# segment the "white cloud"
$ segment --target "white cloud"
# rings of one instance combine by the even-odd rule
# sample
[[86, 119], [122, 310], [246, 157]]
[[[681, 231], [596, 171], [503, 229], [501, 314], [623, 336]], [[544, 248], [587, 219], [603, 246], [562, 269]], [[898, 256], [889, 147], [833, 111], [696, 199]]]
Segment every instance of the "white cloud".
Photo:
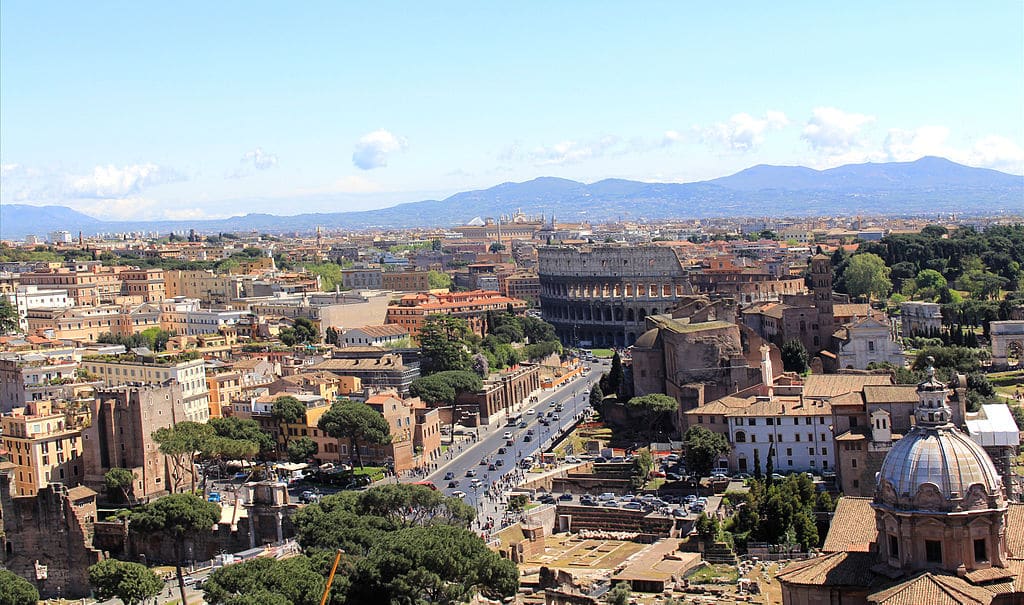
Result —
[[883, 148], [887, 160], [900, 162], [913, 161], [924, 156], [937, 156], [951, 158], [957, 153], [946, 144], [951, 131], [945, 126], [923, 126], [912, 130], [890, 128], [883, 144]]
[[571, 164], [603, 156], [621, 142], [618, 137], [609, 135], [590, 141], [563, 141], [553, 145], [536, 147], [526, 154], [527, 158], [539, 166]]
[[115, 199], [94, 199], [86, 201], [68, 203], [67, 205], [77, 210], [93, 217], [105, 220], [148, 220], [159, 217], [156, 211], [157, 202], [151, 199], [134, 196]]
[[987, 167], [1017, 174], [1024, 174], [1024, 149], [1012, 140], [996, 135], [991, 135], [978, 140], [967, 153], [964, 161], [970, 165]]
[[69, 188], [75, 196], [85, 198], [123, 198], [139, 193], [146, 187], [185, 180], [184, 176], [170, 169], [151, 163], [118, 167], [111, 165], [95, 167], [92, 174], [82, 177], [72, 177]]
[[363, 170], [369, 170], [381, 167], [387, 166], [387, 155], [404, 150], [408, 147], [407, 141], [384, 129], [380, 129], [369, 133], [360, 138], [356, 144], [352, 157], [352, 161], [355, 166]]
[[[727, 122], [721, 122], [700, 130], [700, 137], [705, 143], [724, 146], [730, 150], [742, 152], [752, 150], [764, 142], [766, 132], [783, 128], [790, 123], [785, 113], [777, 111], [767, 111], [763, 117], [759, 118], [746, 113], [740, 113], [733, 115]], [[670, 130], [666, 135], [666, 141], [670, 140], [674, 142], [679, 140], [680, 134]], [[669, 133], [675, 136], [670, 138]]]
[[225, 174], [225, 178], [233, 179], [251, 176], [257, 171], [263, 171], [268, 170], [276, 166], [278, 162], [278, 155], [264, 151], [261, 147], [257, 148], [244, 154], [240, 160], [240, 166], [233, 171]]
[[836, 156], [844, 154], [863, 145], [860, 134], [863, 127], [875, 121], [875, 117], [856, 113], [849, 113], [833, 107], [820, 107], [814, 109], [810, 118], [804, 128], [801, 138], [807, 141], [812, 149], [832, 156]]

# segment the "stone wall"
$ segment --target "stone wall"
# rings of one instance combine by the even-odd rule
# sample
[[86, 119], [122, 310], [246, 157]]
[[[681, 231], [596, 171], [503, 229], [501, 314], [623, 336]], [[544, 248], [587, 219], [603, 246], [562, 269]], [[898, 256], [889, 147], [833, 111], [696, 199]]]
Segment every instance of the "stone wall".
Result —
[[[3, 522], [2, 552], [0, 560], [7, 569], [31, 582], [43, 598], [61, 597], [80, 598], [90, 594], [86, 569], [102, 559], [102, 553], [92, 545], [92, 530], [96, 515], [95, 491], [80, 487], [69, 489], [57, 483], [43, 488], [34, 496], [15, 497], [11, 490], [12, 482], [8, 472], [0, 472], [0, 510]], [[37, 565], [46, 567], [46, 579], [37, 579]]]

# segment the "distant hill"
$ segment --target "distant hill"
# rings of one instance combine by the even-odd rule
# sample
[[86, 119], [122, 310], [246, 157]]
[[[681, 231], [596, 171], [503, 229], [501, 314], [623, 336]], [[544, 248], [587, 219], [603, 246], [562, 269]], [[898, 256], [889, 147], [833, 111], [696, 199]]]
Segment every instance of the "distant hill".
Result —
[[310, 231], [319, 225], [328, 228], [390, 228], [462, 225], [475, 216], [505, 215], [518, 208], [530, 215], [555, 215], [559, 221], [642, 220], [676, 218], [877, 214], [882, 215], [1024, 211], [1024, 177], [961, 165], [943, 158], [925, 157], [913, 162], [855, 164], [821, 171], [799, 166], [755, 166], [726, 177], [695, 183], [648, 183], [611, 178], [590, 184], [546, 176], [521, 183], [504, 183], [487, 189], [457, 193], [443, 200], [418, 201], [370, 211], [289, 215], [253, 214], [219, 220], [191, 221], [127, 222], [102, 221], [60, 206], [0, 205], [0, 236], [8, 239], [63, 229], [89, 233], [134, 230], [178, 230], [192, 228], [204, 232], [257, 230], [266, 231]]

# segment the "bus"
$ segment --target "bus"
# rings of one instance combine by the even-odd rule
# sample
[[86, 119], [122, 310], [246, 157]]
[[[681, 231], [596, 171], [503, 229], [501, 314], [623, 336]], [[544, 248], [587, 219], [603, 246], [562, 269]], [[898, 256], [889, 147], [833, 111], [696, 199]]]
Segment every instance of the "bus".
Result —
[[524, 414], [518, 413], [520, 414], [515, 414], [510, 416], [506, 426], [515, 426], [519, 424], [522, 420]]

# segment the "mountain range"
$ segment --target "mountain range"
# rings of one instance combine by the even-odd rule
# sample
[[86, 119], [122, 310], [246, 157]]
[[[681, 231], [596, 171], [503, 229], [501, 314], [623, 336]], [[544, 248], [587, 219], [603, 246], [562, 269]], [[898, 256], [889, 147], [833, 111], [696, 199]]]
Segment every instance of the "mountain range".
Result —
[[442, 200], [417, 201], [369, 211], [302, 214], [290, 216], [255, 214], [213, 220], [157, 221], [103, 221], [62, 206], [0, 205], [0, 237], [14, 239], [30, 234], [42, 235], [55, 230], [82, 231], [87, 234], [133, 231], [177, 231], [195, 229], [200, 232], [260, 231], [271, 232], [311, 231], [319, 226], [329, 229], [399, 228], [461, 225], [476, 216], [496, 216], [520, 209], [528, 215], [555, 215], [560, 222], [677, 219], [752, 216], [865, 215], [933, 215], [937, 213], [1024, 212], [1024, 177], [988, 169], [969, 167], [939, 157], [925, 157], [912, 162], [851, 164], [821, 171], [799, 166], [758, 165], [723, 178], [691, 183], [651, 183], [609, 178], [590, 184], [546, 176], [520, 183], [505, 183], [483, 190], [460, 192]]

